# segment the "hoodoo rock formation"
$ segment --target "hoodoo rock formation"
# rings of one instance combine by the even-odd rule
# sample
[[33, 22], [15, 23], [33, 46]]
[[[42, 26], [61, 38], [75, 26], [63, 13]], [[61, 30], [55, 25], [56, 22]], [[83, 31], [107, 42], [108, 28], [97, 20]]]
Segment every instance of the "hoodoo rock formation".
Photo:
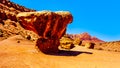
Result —
[[54, 53], [58, 52], [59, 40], [65, 33], [66, 31], [67, 24], [71, 23], [72, 21], [72, 15], [68, 12], [58, 11], [58, 12], [42, 11], [40, 12], [22, 12], [17, 15], [17, 18], [22, 26], [26, 29], [31, 30], [38, 34], [40, 37], [37, 42], [37, 44], [36, 44], [41, 51], [45, 53]]
[[55, 12], [46, 11], [36, 12], [35, 10], [29, 9], [9, 1], [10, 0], [0, 0], [0, 24], [5, 24], [5, 21], [8, 20], [13, 22], [20, 23], [23, 27], [24, 28], [28, 30], [34, 31], [35, 33], [39, 35], [40, 38], [38, 40], [36, 44], [41, 51], [45, 53], [53, 53], [58, 52], [59, 39], [64, 35], [66, 30], [67, 24], [71, 23], [72, 21], [72, 15], [68, 12], [61, 12], [63, 11]]

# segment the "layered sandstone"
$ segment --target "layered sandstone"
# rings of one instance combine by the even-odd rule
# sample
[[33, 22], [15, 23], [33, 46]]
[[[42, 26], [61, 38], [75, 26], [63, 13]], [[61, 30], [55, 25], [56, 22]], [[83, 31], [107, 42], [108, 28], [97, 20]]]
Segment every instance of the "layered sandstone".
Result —
[[65, 34], [67, 25], [72, 22], [72, 15], [68, 12], [59, 11], [57, 12], [45, 11], [41, 11], [39, 12], [23, 12], [18, 14], [17, 17], [17, 18], [22, 26], [26, 29], [31, 30], [38, 34], [41, 37], [38, 40], [36, 45], [37, 45], [42, 52], [47, 53], [51, 53], [58, 52], [59, 40], [64, 34]]
[[20, 25], [16, 17], [17, 14], [21, 12], [31, 12], [36, 11], [31, 9], [26, 8], [23, 6], [21, 6], [12, 2], [11, 2], [8, 0], [0, 0], [0, 29], [2, 32], [2, 36], [0, 36], [0, 40], [2, 40], [6, 39], [11, 36], [15, 35], [19, 35], [18, 34], [23, 36], [23, 37], [28, 39], [31, 40], [36, 40], [38, 37], [36, 34], [31, 31], [23, 29]]
[[5, 7], [9, 7], [9, 9], [14, 10], [16, 10], [22, 12], [29, 12], [36, 11], [31, 9], [26, 8], [23, 6], [21, 6], [12, 2], [8, 0], [0, 0], [0, 3], [4, 5]]
[[4, 20], [10, 19], [11, 20], [17, 22], [16, 15], [21, 12], [32, 12], [36, 10], [33, 10], [26, 8], [23, 6], [21, 6], [12, 2], [11, 2], [8, 0], [0, 0], [0, 23], [4, 23]]

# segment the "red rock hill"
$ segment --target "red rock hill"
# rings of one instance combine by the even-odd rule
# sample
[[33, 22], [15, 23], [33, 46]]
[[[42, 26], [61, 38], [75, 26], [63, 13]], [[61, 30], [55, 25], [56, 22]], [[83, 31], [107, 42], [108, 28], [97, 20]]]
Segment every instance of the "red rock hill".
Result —
[[104, 41], [97, 38], [93, 36], [92, 36], [86, 32], [79, 34], [67, 34], [67, 36], [73, 39], [80, 38], [82, 41], [89, 42], [99, 43], [104, 42]]

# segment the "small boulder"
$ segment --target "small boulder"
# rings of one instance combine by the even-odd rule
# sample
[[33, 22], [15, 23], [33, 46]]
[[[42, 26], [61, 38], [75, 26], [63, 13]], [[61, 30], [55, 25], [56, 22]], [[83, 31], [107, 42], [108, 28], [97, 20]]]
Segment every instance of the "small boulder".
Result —
[[95, 49], [94, 48], [95, 43], [94, 43], [89, 42], [85, 44], [85, 48], [91, 49]]

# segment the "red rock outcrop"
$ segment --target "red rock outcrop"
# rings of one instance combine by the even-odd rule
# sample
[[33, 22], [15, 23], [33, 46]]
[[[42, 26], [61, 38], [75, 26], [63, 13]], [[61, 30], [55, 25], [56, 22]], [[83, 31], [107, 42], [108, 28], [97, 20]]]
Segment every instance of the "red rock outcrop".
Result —
[[65, 34], [66, 28], [68, 23], [72, 22], [72, 15], [68, 12], [53, 12], [47, 11], [35, 12], [35, 10], [32, 10], [19, 5], [9, 1], [10, 0], [0, 0], [0, 24], [5, 24], [5, 21], [9, 19], [10, 21], [14, 22], [18, 22], [26, 29], [34, 31], [34, 32], [40, 36], [40, 37], [37, 42], [37, 44], [36, 44], [41, 51], [45, 53], [53, 53], [58, 51], [59, 39]]
[[0, 0], [0, 23], [3, 23], [3, 21], [9, 19], [13, 21], [17, 22], [16, 15], [20, 12], [32, 12], [36, 10], [33, 10], [26, 8], [23, 6], [21, 6], [12, 2], [11, 2], [8, 0]]
[[58, 52], [59, 40], [65, 33], [66, 31], [67, 24], [71, 23], [72, 21], [72, 15], [68, 12], [58, 11], [60, 12], [58, 12], [42, 11], [40, 12], [22, 12], [17, 15], [17, 18], [22, 26], [26, 29], [31, 30], [38, 34], [40, 37], [37, 42], [37, 44], [36, 44], [41, 51], [45, 53], [54, 53]]
[[0, 0], [0, 3], [4, 5], [4, 7], [7, 7], [5, 8], [9, 7], [9, 9], [14, 10], [16, 10], [22, 12], [29, 12], [36, 11], [31, 9], [26, 8], [23, 6], [21, 6], [12, 2], [11, 2], [8, 0]]
[[[25, 38], [29, 38], [31, 40], [35, 40], [38, 38], [38, 34], [37, 36], [34, 32], [27, 30], [26, 30], [22, 27], [21, 26], [18, 21], [16, 17], [17, 14], [21, 12], [32, 12], [36, 10], [33, 10], [26, 8], [23, 6], [21, 6], [12, 2], [11, 2], [8, 0], [0, 0], [0, 28], [3, 32], [3, 37], [0, 37], [1, 38], [5, 39], [13, 35], [17, 35], [15, 34], [19, 35], [18, 34], [24, 37]], [[4, 28], [1, 28], [2, 27]]]

